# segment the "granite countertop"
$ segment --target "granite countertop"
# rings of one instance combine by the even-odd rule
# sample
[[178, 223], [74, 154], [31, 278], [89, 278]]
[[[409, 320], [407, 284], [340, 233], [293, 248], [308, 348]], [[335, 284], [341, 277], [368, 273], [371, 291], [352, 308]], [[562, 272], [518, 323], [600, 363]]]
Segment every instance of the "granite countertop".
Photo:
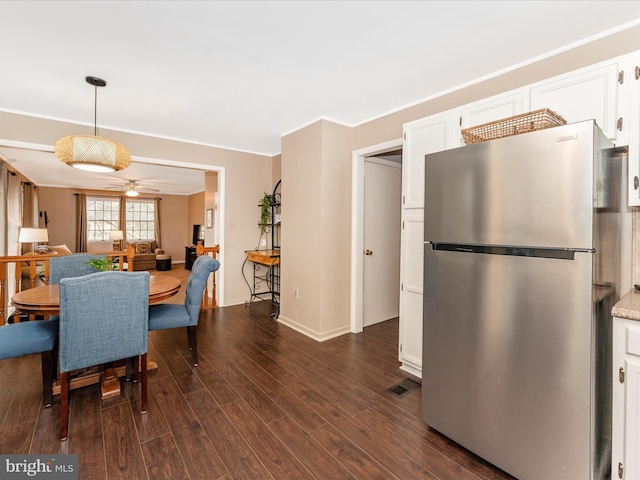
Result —
[[640, 321], [640, 291], [633, 288], [618, 302], [614, 306], [612, 309], [612, 316], [633, 320], [637, 320]]

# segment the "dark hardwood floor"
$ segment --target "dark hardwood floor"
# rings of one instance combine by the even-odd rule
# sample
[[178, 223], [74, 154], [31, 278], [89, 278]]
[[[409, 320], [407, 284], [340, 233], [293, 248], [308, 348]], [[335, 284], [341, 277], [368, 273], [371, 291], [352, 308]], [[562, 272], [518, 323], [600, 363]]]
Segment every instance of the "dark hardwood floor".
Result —
[[270, 479], [505, 479], [511, 477], [427, 427], [420, 419], [420, 387], [400, 397], [387, 390], [407, 378], [397, 362], [398, 320], [392, 320], [366, 328], [362, 334], [347, 334], [320, 344], [272, 320], [270, 304], [262, 302], [249, 305], [223, 308], [202, 313], [198, 330], [200, 366], [191, 368], [184, 329], [151, 332], [149, 354], [159, 365], [149, 378], [149, 408], [146, 414], [139, 413], [139, 385], [125, 383], [122, 396], [101, 402], [96, 386], [71, 392], [69, 440], [59, 442], [59, 400], [51, 408], [42, 407], [39, 355], [0, 361], [0, 452], [16, 454], [75, 453], [79, 456], [79, 479], [201, 479], [205, 480]]

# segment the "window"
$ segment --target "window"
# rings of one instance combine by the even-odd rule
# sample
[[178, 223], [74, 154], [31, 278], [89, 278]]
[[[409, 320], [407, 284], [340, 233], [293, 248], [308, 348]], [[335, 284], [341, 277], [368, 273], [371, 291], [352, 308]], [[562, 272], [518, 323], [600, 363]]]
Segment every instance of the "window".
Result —
[[118, 230], [119, 222], [119, 215], [120, 199], [112, 197], [87, 197], [87, 241], [104, 241], [109, 240], [109, 232], [113, 230]]
[[126, 233], [127, 241], [149, 240], [151, 241], [155, 239], [155, 201], [142, 199], [126, 199]]

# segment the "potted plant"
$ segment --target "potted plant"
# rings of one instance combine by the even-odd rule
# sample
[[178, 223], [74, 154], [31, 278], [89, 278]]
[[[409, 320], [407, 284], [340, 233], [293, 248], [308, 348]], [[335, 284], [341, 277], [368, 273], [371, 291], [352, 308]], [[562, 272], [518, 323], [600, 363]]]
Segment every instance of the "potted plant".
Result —
[[271, 217], [271, 206], [276, 203], [275, 199], [273, 195], [265, 192], [260, 203], [261, 209], [260, 228], [261, 236], [264, 235], [267, 230]]
[[90, 265], [100, 271], [109, 271], [117, 269], [114, 265], [113, 261], [109, 259], [107, 255], [97, 259], [93, 259], [85, 263], [88, 265]]

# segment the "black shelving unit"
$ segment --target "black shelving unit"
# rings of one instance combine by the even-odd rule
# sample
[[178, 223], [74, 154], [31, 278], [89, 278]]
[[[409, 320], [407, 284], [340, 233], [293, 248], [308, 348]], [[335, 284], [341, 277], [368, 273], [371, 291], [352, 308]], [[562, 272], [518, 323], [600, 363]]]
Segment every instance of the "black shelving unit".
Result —
[[278, 181], [274, 189], [272, 197], [275, 201], [270, 206], [270, 222], [267, 226], [267, 243], [266, 248], [246, 252], [247, 256], [245, 263], [249, 261], [253, 264], [252, 283], [245, 280], [251, 292], [249, 303], [255, 300], [268, 300], [276, 307], [276, 311], [271, 316], [276, 319], [279, 314], [280, 294], [280, 223], [281, 195], [280, 191], [281, 181]]

